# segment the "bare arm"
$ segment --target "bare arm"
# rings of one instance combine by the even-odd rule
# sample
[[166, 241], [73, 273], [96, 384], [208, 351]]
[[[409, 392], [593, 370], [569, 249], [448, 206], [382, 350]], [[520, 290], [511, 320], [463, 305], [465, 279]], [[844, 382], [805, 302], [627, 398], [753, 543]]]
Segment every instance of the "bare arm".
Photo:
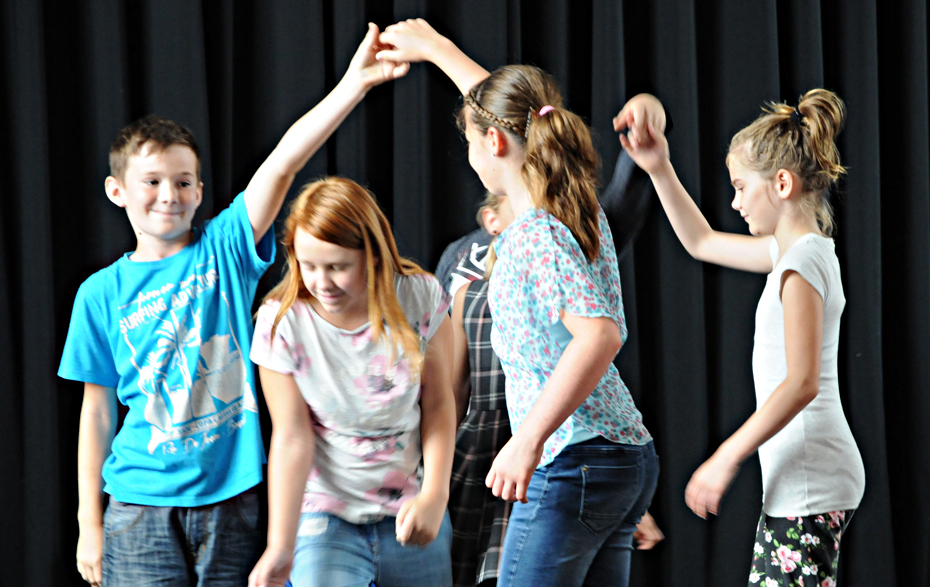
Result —
[[409, 19], [387, 27], [381, 38], [384, 43], [393, 47], [378, 53], [378, 58], [400, 63], [427, 61], [434, 63], [454, 82], [461, 93], [465, 96], [473, 86], [489, 76], [489, 72], [479, 65], [466, 55], [451, 41], [437, 32], [424, 19]]
[[85, 581], [94, 585], [100, 585], [102, 580], [103, 526], [103, 514], [102, 467], [111, 452], [112, 441], [115, 435], [117, 419], [116, 392], [114, 388], [85, 382], [81, 413], [78, 446], [78, 486], [79, 498], [78, 519], [80, 532], [76, 556], [78, 569]]
[[296, 174], [325, 142], [371, 88], [382, 83], [405, 75], [410, 65], [375, 60], [375, 53], [381, 48], [378, 28], [370, 22], [368, 32], [358, 49], [341, 81], [320, 103], [291, 126], [274, 150], [255, 173], [245, 191], [245, 202], [256, 244], [260, 241], [277, 217], [285, 196], [293, 181]]
[[533, 472], [540, 461], [545, 441], [589, 396], [602, 378], [622, 344], [620, 330], [610, 317], [591, 318], [576, 316], [563, 312], [560, 319], [573, 337], [565, 349], [540, 396], [512, 438], [502, 449], [493, 463], [486, 482], [495, 495], [507, 500], [518, 500], [526, 502], [526, 490]]
[[766, 402], [732, 435], [720, 447], [694, 474], [686, 490], [686, 502], [695, 513], [703, 518], [709, 513], [716, 514], [722, 497], [743, 461], [764, 443], [781, 430], [816, 397], [819, 391], [823, 329], [823, 301], [815, 289], [796, 272], [789, 271], [783, 279], [782, 301], [784, 310], [787, 377], [773, 392]]
[[464, 285], [457, 290], [454, 297], [452, 316], [453, 339], [452, 384], [456, 410], [456, 421], [459, 425], [466, 415], [471, 391], [470, 387], [471, 381], [470, 360], [467, 337], [463, 322], [463, 316], [465, 300], [465, 295], [468, 286]]
[[682, 185], [669, 159], [668, 143], [664, 135], [647, 123], [643, 132], [634, 125], [630, 113], [629, 118], [630, 131], [628, 136], [620, 136], [621, 143], [636, 163], [650, 175], [661, 203], [677, 236], [690, 255], [699, 260], [746, 271], [761, 273], [769, 273], [773, 267], [769, 251], [771, 236], [757, 237], [723, 232], [712, 229], [703, 214]]
[[259, 366], [263, 390], [273, 425], [268, 468], [269, 508], [268, 536], [266, 550], [250, 574], [249, 587], [285, 586], [291, 568], [300, 514], [300, 507], [305, 485], [313, 463], [315, 443], [309, 407], [303, 398], [293, 377]]
[[423, 481], [419, 494], [402, 505], [397, 517], [397, 538], [400, 543], [424, 546], [437, 537], [447, 507], [455, 440], [455, 406], [451, 388], [450, 360], [453, 349], [453, 336], [451, 323], [444, 315], [440, 326], [427, 345], [421, 377], [421, 422], [420, 426], [423, 458]]

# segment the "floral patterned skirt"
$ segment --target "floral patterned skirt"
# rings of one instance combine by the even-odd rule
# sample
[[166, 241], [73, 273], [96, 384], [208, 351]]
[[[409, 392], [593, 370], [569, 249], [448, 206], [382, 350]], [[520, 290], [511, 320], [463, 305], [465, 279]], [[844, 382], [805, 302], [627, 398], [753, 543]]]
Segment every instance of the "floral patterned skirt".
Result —
[[760, 585], [766, 587], [835, 587], [841, 536], [845, 531], [855, 510], [846, 510], [801, 517], [778, 518], [769, 516], [763, 511], [758, 524], [752, 565], [748, 583], [750, 587]]

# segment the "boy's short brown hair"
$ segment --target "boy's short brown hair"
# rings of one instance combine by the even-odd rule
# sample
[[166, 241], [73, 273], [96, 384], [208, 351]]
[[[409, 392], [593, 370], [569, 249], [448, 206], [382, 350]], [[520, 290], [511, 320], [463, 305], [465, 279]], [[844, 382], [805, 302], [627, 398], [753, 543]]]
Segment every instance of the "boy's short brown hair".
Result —
[[201, 158], [199, 149], [191, 131], [182, 125], [172, 120], [152, 115], [148, 115], [125, 126], [118, 134], [111, 147], [109, 157], [111, 175], [121, 181], [124, 180], [130, 157], [138, 155], [144, 145], [148, 145], [157, 152], [163, 151], [174, 145], [186, 146], [193, 151], [197, 159], [197, 178], [200, 179]]

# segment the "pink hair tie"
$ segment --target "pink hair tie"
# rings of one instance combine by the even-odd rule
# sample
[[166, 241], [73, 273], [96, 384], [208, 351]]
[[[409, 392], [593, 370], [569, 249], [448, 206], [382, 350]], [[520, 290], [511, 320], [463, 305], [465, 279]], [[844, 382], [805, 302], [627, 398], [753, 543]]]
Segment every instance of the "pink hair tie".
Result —
[[544, 105], [538, 112], [538, 116], [543, 116], [554, 109], [554, 107], [550, 105]]

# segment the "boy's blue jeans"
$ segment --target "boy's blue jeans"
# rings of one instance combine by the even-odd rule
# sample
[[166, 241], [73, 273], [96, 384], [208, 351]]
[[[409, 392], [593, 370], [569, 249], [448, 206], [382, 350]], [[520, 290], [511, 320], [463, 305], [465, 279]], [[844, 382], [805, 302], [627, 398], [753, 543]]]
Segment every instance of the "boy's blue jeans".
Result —
[[527, 492], [528, 503], [515, 503], [508, 523], [498, 583], [500, 587], [547, 586], [570, 587], [591, 586], [628, 586], [633, 533], [643, 514], [648, 508], [657, 484], [659, 466], [653, 443], [642, 446], [617, 444], [598, 438], [567, 447], [548, 465], [535, 470]]
[[426, 547], [402, 546], [396, 541], [396, 517], [389, 517], [370, 524], [353, 524], [327, 513], [303, 513], [301, 517], [290, 580], [293, 587], [368, 587], [374, 582], [377, 587], [444, 587], [452, 585], [451, 557], [450, 551], [452, 531], [449, 515], [445, 515], [437, 538]]
[[111, 499], [104, 517], [103, 587], [141, 587], [146, 586], [175, 587], [244, 586], [261, 552], [263, 537], [259, 531], [259, 509], [257, 492], [254, 488], [232, 498], [212, 505], [191, 508], [146, 506], [122, 503]]

